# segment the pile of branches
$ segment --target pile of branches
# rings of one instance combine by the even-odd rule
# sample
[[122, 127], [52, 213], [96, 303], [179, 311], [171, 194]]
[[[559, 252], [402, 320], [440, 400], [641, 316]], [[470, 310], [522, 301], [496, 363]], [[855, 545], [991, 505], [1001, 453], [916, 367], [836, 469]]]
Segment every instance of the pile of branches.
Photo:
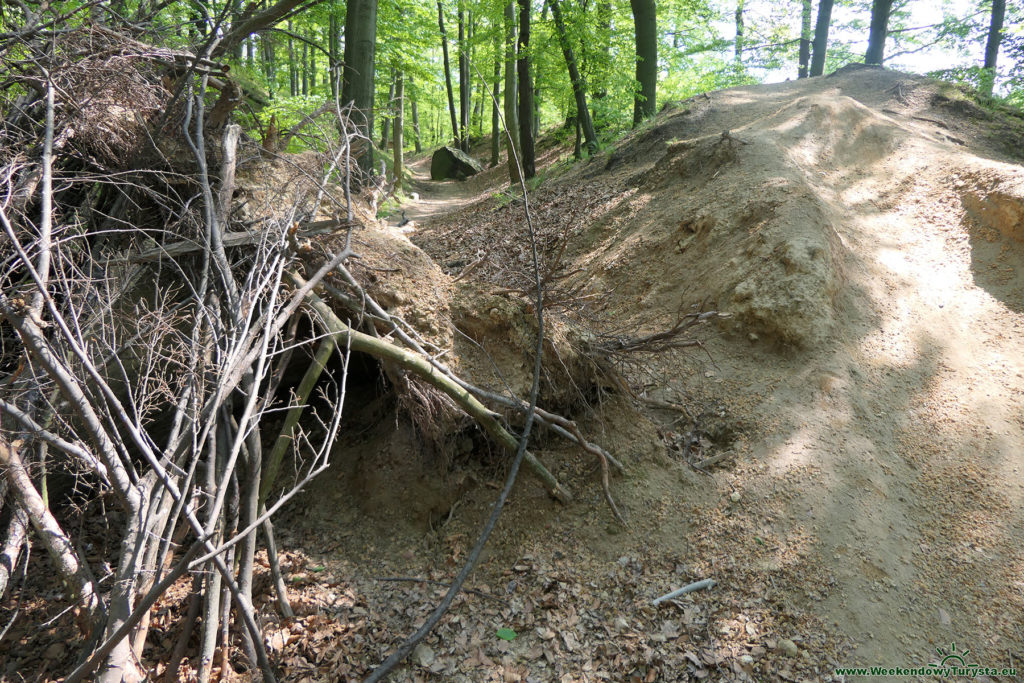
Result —
[[[151, 49], [104, 28], [86, 26], [65, 32], [43, 31], [38, 40], [21, 40], [4, 53], [3, 121], [0, 178], [0, 494], [6, 520], [0, 564], [0, 595], [23, 568], [31, 526], [72, 599], [83, 641], [81, 663], [65, 680], [142, 680], [148, 676], [141, 658], [153, 605], [180, 577], [192, 578], [187, 615], [166, 675], [172, 679], [201, 614], [199, 679], [209, 680], [217, 647], [228, 660], [230, 621], [239, 625], [245, 662], [269, 681], [274, 679], [251, 600], [257, 529], [262, 531], [276, 570], [271, 515], [326, 465], [340, 422], [345, 372], [321, 385], [322, 410], [308, 412], [301, 428], [296, 418], [269, 449], [258, 425], [269, 410], [289, 358], [318, 343], [295, 337], [312, 286], [352, 253], [344, 248], [297, 287], [283, 284], [297, 263], [293, 218], [298, 206], [244, 234], [245, 252], [232, 253], [232, 198], [241, 128], [211, 124], [205, 104], [211, 78], [208, 58]], [[78, 501], [105, 501], [107, 533], [118, 540], [100, 557], [59, 522], [60, 508], [46, 497], [47, 490], [62, 496], [73, 488]], [[138, 160], [158, 156], [155, 136], [169, 136], [191, 156], [191, 174], [147, 167]], [[298, 475], [273, 502], [274, 474], [288, 450], [298, 454]], [[357, 135], [340, 109], [339, 136], [331, 141], [334, 161], [343, 160]], [[169, 72], [179, 80], [178, 101], [170, 118], [172, 91], [163, 85]], [[334, 349], [333, 337], [319, 343], [318, 360]], [[276, 572], [282, 609], [288, 610], [283, 584]], [[137, 258], [156, 249], [158, 259]]]
[[[316, 113], [334, 118], [321, 142], [323, 173], [285, 207], [254, 221], [237, 219], [232, 207], [240, 146], [256, 158], [262, 153], [215, 104], [237, 96], [210, 45], [199, 55], [151, 48], [100, 26], [54, 31], [51, 21], [0, 43], [6, 79], [0, 85], [0, 507], [0, 597], [26, 575], [32, 529], [67, 591], [81, 635], [80, 659], [64, 680], [135, 681], [152, 674], [142, 657], [154, 604], [178, 581], [191, 586], [170, 660], [162, 663], [166, 680], [174, 680], [198, 625], [197, 679], [209, 681], [215, 667], [240, 666], [266, 681], [276, 680], [253, 605], [253, 573], [259, 533], [267, 552], [281, 613], [292, 615], [277, 559], [271, 516], [325, 468], [340, 427], [349, 355], [354, 350], [374, 356], [398, 384], [414, 378], [471, 417], [503, 448], [525, 453], [525, 462], [553, 496], [566, 502], [572, 496], [525, 447], [498, 411], [537, 423], [578, 444], [601, 462], [606, 495], [618, 517], [608, 487], [609, 467], [623, 468], [609, 453], [587, 441], [572, 422], [517, 397], [488, 392], [460, 378], [438, 360], [437, 349], [371, 298], [349, 271], [352, 231], [359, 226], [353, 210], [354, 150], [368, 147], [337, 100]], [[75, 499], [85, 510], [102, 505], [109, 542], [100, 551], [62, 521], [61, 502], [47, 498], [47, 491]], [[308, 370], [284, 407], [277, 397], [290, 360], [305, 353]], [[327, 230], [340, 238], [313, 263], [309, 240]], [[174, 148], [187, 157], [153, 165]], [[275, 439], [265, 433], [270, 424], [281, 425]]]

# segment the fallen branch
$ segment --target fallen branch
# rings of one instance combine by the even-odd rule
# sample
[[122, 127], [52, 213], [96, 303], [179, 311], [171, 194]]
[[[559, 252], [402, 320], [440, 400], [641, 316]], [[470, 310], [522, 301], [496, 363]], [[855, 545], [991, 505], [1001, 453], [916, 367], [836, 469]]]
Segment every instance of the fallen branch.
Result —
[[[198, 240], [182, 240], [111, 260], [115, 263], [125, 261], [140, 263], [178, 257], [186, 254], [201, 252], [207, 248], [205, 244]], [[292, 227], [290, 236], [299, 239], [336, 231], [351, 226], [334, 219], [327, 219], [296, 224]], [[238, 247], [258, 244], [265, 239], [264, 231], [235, 231], [223, 233], [221, 240], [224, 247]]]
[[657, 605], [664, 601], [673, 599], [688, 593], [704, 589], [709, 589], [715, 585], [714, 579], [705, 579], [687, 585], [681, 588], [661, 596], [653, 600], [653, 605]]
[[[329, 284], [323, 285], [329, 294], [357, 314], [388, 325], [387, 333], [394, 333], [399, 340], [426, 358], [435, 369], [481, 400], [489, 401], [524, 414], [528, 411], [528, 403], [524, 400], [495, 393], [472, 384], [455, 375], [448, 367], [425, 349], [425, 343], [407, 323], [397, 316], [387, 313], [373, 298], [368, 295], [344, 266], [339, 266], [337, 271], [358, 294], [358, 299], [347, 295]], [[576, 443], [592, 454], [605, 459], [615, 467], [620, 474], [626, 472], [623, 464], [603, 448], [586, 440], [572, 421], [559, 415], [537, 408], [534, 414], [538, 424], [548, 428], [568, 440]]]
[[[394, 363], [418, 377], [450, 397], [504, 448], [514, 452], [518, 446], [518, 440], [502, 426], [496, 414], [481, 403], [468, 391], [448, 376], [439, 372], [426, 358], [386, 341], [355, 330], [345, 324], [320, 297], [310, 291], [306, 298], [309, 306], [319, 314], [328, 330], [334, 335], [339, 345], [347, 345], [351, 350], [366, 353], [382, 361]], [[564, 503], [572, 501], [572, 494], [528, 451], [524, 460], [543, 483], [551, 496]], [[292, 273], [288, 275], [296, 285], [305, 286], [306, 282], [301, 276]]]
[[82, 563], [72, 543], [51, 513], [32, 482], [17, 451], [17, 444], [9, 444], [0, 437], [0, 467], [5, 471], [12, 492], [19, 505], [27, 514], [29, 520], [48, 552], [73, 598], [84, 606], [90, 622], [94, 622], [97, 615], [102, 609], [94, 581], [87, 567]]

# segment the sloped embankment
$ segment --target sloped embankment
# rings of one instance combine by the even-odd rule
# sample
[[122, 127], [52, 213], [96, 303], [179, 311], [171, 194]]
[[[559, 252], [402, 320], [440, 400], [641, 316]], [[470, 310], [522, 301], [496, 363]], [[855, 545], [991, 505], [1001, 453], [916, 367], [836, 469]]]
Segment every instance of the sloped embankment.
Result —
[[[666, 360], [660, 369], [667, 381], [654, 394], [703, 396], [722, 405], [732, 422], [748, 427], [729, 446], [742, 457], [717, 479], [720, 490], [742, 492], [743, 504], [722, 509], [761, 520], [760, 533], [779, 539], [803, 538], [809, 550], [804, 561], [831, 573], [826, 585], [777, 581], [773, 586], [835, 626], [855, 644], [841, 661], [871, 664], [922, 662], [950, 642], [970, 642], [978, 659], [993, 666], [1019, 663], [1024, 641], [1013, 625], [1024, 607], [1019, 585], [1024, 535], [1021, 407], [1024, 394], [1024, 169], [1013, 159], [1016, 122], [979, 109], [931, 80], [862, 67], [807, 81], [731, 90], [689, 100], [616, 149], [602, 172], [591, 168], [580, 172], [618, 185], [621, 201], [590, 228], [575, 254], [597, 286], [613, 292], [612, 315], [636, 320], [670, 314], [702, 300], [734, 316], [707, 346], [716, 363], [703, 373]], [[769, 575], [785, 564], [765, 564]]]

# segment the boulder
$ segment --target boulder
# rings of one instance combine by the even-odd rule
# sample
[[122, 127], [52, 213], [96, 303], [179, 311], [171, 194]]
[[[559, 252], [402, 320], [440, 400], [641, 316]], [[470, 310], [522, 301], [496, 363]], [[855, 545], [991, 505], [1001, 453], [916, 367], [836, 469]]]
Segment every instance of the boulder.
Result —
[[431, 165], [431, 180], [438, 180], [455, 179], [463, 180], [484, 170], [481, 164], [469, 155], [457, 148], [445, 146], [435, 151], [432, 156]]

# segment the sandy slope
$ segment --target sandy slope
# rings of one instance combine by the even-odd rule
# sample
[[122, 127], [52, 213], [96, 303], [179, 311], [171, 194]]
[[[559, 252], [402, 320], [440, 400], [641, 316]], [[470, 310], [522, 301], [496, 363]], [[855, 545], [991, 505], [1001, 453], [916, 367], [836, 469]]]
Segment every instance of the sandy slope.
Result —
[[[636, 203], [648, 196], [652, 219], [608, 220], [608, 237], [584, 258], [616, 291], [655, 270], [649, 287], [636, 288], [618, 311], [664, 309], [706, 296], [737, 317], [727, 334], [710, 342], [718, 369], [709, 372], [724, 391], [703, 385], [702, 394], [727, 402], [736, 421], [752, 425], [735, 471], [717, 478], [772, 515], [771, 534], [803, 533], [836, 581], [808, 606], [851, 638], [855, 646], [846, 661], [906, 665], [930, 660], [936, 646], [969, 645], [981, 663], [1024, 662], [1024, 325], [1024, 168], [1000, 161], [999, 142], [980, 137], [977, 123], [937, 107], [934, 86], [891, 72], [855, 69], [828, 79], [727, 91], [688, 103], [690, 111], [663, 122], [668, 152], [640, 173]], [[670, 388], [692, 394], [696, 383], [665, 370]], [[649, 133], [622, 150], [632, 166]], [[736, 400], [737, 392], [763, 395], [763, 401]], [[722, 129], [734, 140], [713, 138]]]

